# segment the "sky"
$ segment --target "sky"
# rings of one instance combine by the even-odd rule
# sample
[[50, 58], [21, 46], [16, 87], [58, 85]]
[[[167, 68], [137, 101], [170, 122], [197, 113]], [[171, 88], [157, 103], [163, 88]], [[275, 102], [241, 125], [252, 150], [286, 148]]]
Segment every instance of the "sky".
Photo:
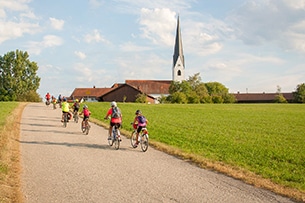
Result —
[[174, 46], [178, 16], [179, 16], [185, 64], [185, 80], [199, 72], [202, 82], [219, 82], [228, 88], [230, 93], [275, 93], [279, 89], [283, 92], [291, 92], [296, 90], [297, 85], [305, 82], [305, 0], [173, 0], [169, 1], [161, 0], [20, 0], [0, 0], [0, 55], [2, 56], [9, 52], [19, 50], [28, 52], [30, 61], [36, 62], [39, 68], [37, 74], [41, 79], [38, 91], [42, 98], [48, 92], [56, 97], [60, 94], [69, 97], [75, 88], [110, 87], [116, 83], [123, 83], [127, 80], [172, 80]]

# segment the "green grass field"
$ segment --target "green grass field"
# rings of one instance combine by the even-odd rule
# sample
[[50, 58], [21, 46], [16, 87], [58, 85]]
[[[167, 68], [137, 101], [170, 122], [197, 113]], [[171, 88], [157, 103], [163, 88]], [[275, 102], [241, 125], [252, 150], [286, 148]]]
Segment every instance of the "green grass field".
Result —
[[0, 113], [1, 111], [0, 118], [0, 129], [3, 128], [4, 125], [6, 121], [6, 119], [9, 115], [18, 105], [18, 103], [16, 102], [0, 102]]
[[[150, 139], [164, 143], [192, 154], [198, 155], [213, 161], [219, 161], [234, 166], [248, 170], [279, 184], [305, 191], [305, 105], [299, 104], [227, 104], [179, 105], [171, 104], [153, 105], [133, 103], [119, 103], [123, 116], [123, 130], [133, 131], [130, 124], [133, 120], [135, 110], [140, 109], [150, 122], [148, 126]], [[109, 102], [105, 103], [88, 103], [89, 108], [92, 113], [92, 117], [102, 121], [109, 107]]]
[[[276, 183], [305, 192], [305, 104], [221, 104], [181, 105], [171, 104], [153, 105], [133, 103], [118, 103], [123, 113], [123, 129], [127, 131], [132, 132], [132, 128], [130, 124], [134, 118], [134, 112], [139, 108], [150, 122], [148, 126], [150, 139], [154, 141], [164, 143], [189, 154], [193, 154], [211, 161], [221, 162], [231, 166], [244, 169], [259, 175]], [[110, 122], [103, 119], [109, 107], [110, 102], [104, 103], [87, 103], [89, 109], [92, 113], [91, 117], [95, 118], [105, 123]], [[12, 102], [1, 102], [0, 127], [1, 132], [6, 120], [18, 103]], [[7, 173], [7, 169], [0, 159], [0, 175]], [[0, 136], [1, 144], [1, 152], [3, 152], [7, 138]]]

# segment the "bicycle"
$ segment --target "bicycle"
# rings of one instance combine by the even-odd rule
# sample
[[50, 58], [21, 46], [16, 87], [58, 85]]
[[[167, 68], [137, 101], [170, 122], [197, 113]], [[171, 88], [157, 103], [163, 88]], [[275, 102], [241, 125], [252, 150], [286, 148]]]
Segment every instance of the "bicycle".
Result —
[[64, 114], [63, 119], [63, 126], [66, 127], [67, 127], [67, 123], [69, 122], [69, 117], [68, 119], [69, 113], [68, 112], [64, 112], [66, 113], [62, 113]]
[[[149, 138], [148, 131], [146, 127], [143, 127], [141, 130], [141, 131], [138, 136], [138, 142], [141, 146], [142, 151], [145, 152], [147, 151], [149, 144]], [[137, 129], [137, 125], [133, 125], [134, 124], [132, 122], [131, 125], [132, 123], [134, 130], [135, 131], [133, 131], [130, 139], [131, 141], [131, 145], [134, 149], [135, 148], [139, 145], [136, 144], [137, 140], [136, 139]]]
[[[84, 120], [86, 121], [82, 121], [81, 128], [82, 132], [86, 134], [87, 136], [89, 134], [89, 130], [91, 126], [89, 124], [89, 118], [87, 118]], [[83, 126], [83, 122], [85, 123]]]
[[108, 138], [108, 142], [109, 146], [112, 146], [114, 144], [115, 149], [117, 150], [119, 149], [121, 140], [119, 128], [120, 126], [120, 124], [116, 123], [118, 124], [115, 124], [112, 128], [112, 134], [110, 138]]
[[76, 122], [77, 124], [79, 119], [78, 112], [78, 111], [74, 111], [74, 115], [73, 116], [75, 124]]
[[49, 106], [51, 102], [50, 101], [48, 98], [45, 103], [47, 107], [48, 106]]

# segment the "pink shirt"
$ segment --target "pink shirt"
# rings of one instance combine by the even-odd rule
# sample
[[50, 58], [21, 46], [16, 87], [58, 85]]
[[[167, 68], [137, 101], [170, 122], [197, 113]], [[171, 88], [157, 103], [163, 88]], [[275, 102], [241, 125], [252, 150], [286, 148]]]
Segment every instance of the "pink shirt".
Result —
[[90, 113], [91, 112], [87, 109], [84, 109], [83, 112], [84, 116], [89, 117]]

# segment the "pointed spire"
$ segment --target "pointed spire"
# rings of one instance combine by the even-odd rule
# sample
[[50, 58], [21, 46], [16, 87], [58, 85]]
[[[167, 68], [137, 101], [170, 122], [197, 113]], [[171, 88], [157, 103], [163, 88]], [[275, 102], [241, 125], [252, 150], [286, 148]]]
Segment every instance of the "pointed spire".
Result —
[[179, 15], [178, 14], [177, 22], [177, 26], [176, 35], [175, 44], [173, 60], [173, 65], [174, 67], [180, 55], [180, 57], [181, 61], [184, 67], [185, 67], [184, 60], [183, 49], [182, 45], [182, 41], [180, 27]]

